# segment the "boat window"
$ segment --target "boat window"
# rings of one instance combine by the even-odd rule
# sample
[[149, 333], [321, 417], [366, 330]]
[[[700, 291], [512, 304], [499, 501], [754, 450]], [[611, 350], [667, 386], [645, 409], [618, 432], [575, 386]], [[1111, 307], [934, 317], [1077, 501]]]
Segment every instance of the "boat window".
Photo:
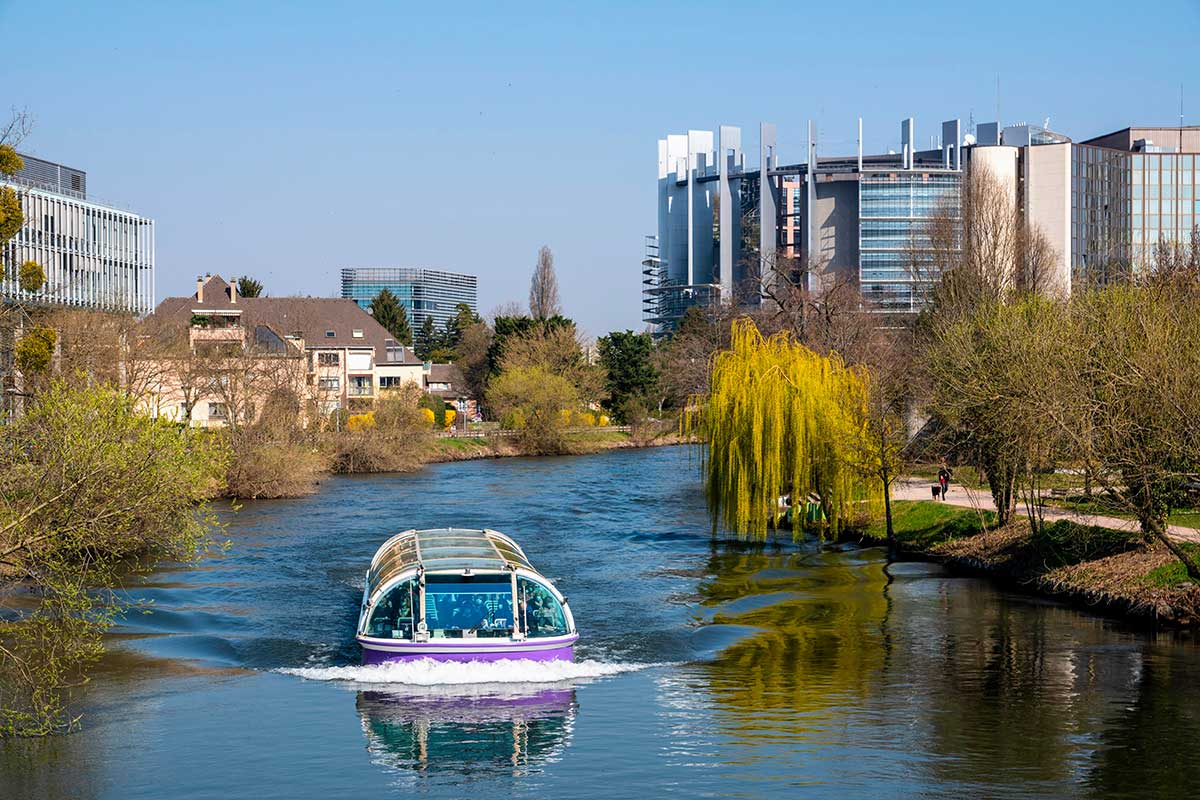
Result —
[[521, 620], [523, 628], [530, 638], [563, 635], [568, 633], [564, 611], [560, 603], [549, 589], [531, 580], [524, 578], [518, 578], [518, 598], [521, 605]]
[[412, 579], [398, 584], [377, 601], [368, 623], [366, 635], [370, 637], [412, 639], [414, 603], [417, 599], [417, 587]]
[[492, 637], [505, 637], [511, 635], [513, 623], [511, 581], [501, 576], [479, 576], [469, 579], [455, 577], [429, 576], [426, 586], [425, 608], [427, 625], [433, 638]]

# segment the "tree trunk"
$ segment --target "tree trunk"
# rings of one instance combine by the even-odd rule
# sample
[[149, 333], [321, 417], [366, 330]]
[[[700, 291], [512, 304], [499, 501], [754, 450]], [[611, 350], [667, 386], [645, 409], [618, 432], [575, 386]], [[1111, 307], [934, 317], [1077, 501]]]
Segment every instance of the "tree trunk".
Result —
[[1158, 520], [1142, 520], [1143, 531], [1149, 533], [1157, 538], [1168, 548], [1170, 552], [1184, 564], [1188, 576], [1194, 581], [1200, 583], [1200, 565], [1179, 544], [1170, 537], [1166, 523]]

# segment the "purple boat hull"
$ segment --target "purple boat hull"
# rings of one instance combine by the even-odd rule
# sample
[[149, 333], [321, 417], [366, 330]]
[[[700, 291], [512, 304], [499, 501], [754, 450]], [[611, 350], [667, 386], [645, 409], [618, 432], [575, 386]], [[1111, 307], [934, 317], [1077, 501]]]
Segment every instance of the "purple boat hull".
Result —
[[502, 641], [492, 645], [485, 640], [433, 640], [421, 643], [357, 637], [362, 649], [362, 663], [369, 665], [391, 662], [426, 659], [455, 662], [515, 660], [552, 661], [558, 660], [573, 661], [573, 646], [579, 635], [573, 635], [549, 640], [527, 640], [522, 642]]

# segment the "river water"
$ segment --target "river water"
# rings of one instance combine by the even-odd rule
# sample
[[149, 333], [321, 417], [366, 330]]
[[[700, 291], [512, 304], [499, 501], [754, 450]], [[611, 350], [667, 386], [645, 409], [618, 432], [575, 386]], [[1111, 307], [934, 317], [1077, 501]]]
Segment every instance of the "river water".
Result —
[[[511, 797], [1184, 797], [1200, 791], [1200, 648], [1189, 638], [1133, 632], [1099, 618], [919, 563], [887, 564], [880, 549], [815, 546], [751, 547], [712, 543], [693, 452], [674, 447], [569, 458], [480, 461], [432, 466], [415, 475], [332, 478], [310, 499], [250, 503], [222, 511], [231, 548], [197, 566], [161, 570], [130, 589], [149, 605], [127, 616], [82, 703], [82, 731], [62, 738], [0, 743], [0, 797], [98, 798]], [[514, 535], [536, 565], [569, 596], [582, 636], [576, 663], [361, 667], [353, 637], [363, 572], [378, 544], [401, 528], [450, 526], [493, 527]]]

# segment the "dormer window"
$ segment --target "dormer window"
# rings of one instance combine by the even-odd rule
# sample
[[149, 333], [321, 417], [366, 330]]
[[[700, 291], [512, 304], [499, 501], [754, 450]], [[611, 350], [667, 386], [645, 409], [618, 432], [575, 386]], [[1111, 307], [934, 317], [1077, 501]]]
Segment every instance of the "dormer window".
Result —
[[335, 336], [335, 331], [331, 330], [326, 330], [325, 333], [326, 338], [334, 338]]

